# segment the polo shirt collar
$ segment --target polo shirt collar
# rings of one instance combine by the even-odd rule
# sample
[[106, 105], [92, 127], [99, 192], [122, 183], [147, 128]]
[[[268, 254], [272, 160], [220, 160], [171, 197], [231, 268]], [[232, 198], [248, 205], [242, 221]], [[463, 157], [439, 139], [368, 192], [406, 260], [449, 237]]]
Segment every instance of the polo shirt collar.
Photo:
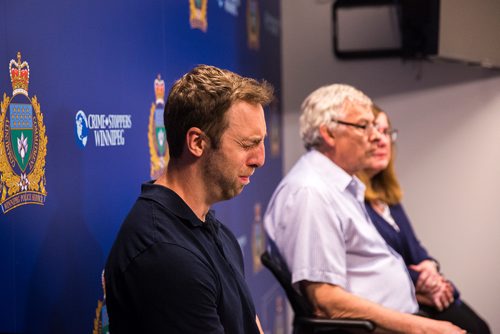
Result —
[[[189, 206], [187, 205], [179, 195], [172, 190], [164, 186], [155, 184], [154, 181], [149, 181], [142, 184], [140, 198], [151, 200], [156, 202], [169, 211], [194, 227], [202, 227], [205, 223], [199, 219]], [[213, 223], [217, 229], [221, 223], [215, 218], [213, 210], [209, 210], [206, 217], [206, 223]]]

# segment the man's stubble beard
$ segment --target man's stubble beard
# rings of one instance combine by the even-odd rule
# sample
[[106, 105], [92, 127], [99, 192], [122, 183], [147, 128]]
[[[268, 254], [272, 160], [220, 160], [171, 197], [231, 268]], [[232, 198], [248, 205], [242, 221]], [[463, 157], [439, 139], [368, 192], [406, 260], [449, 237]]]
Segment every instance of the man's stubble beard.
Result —
[[228, 200], [239, 194], [243, 190], [243, 186], [239, 186], [237, 183], [237, 179], [231, 178], [227, 172], [227, 167], [221, 158], [223, 157], [222, 153], [218, 150], [209, 149], [203, 163], [203, 176], [205, 180], [206, 191], [213, 197], [215, 202]]

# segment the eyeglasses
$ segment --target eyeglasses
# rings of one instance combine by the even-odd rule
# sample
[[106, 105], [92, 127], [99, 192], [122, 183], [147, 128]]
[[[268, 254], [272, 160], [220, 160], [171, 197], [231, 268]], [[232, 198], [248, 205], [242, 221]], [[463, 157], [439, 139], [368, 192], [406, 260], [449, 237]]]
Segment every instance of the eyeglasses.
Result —
[[397, 129], [393, 129], [387, 128], [383, 130], [381, 130], [377, 128], [378, 132], [391, 140], [392, 143], [396, 142], [398, 135], [398, 131]]
[[373, 131], [376, 127], [375, 123], [359, 124], [353, 123], [339, 120], [333, 119], [330, 120], [332, 121], [339, 124], [353, 127], [361, 130], [367, 135], [373, 132]]
[[366, 135], [372, 134], [374, 130], [377, 130], [377, 132], [388, 138], [394, 143], [397, 139], [398, 133], [398, 129], [393, 129], [387, 128], [383, 130], [375, 124], [374, 123], [360, 124], [333, 119], [330, 120], [338, 124], [349, 126], [362, 130], [362, 132]]

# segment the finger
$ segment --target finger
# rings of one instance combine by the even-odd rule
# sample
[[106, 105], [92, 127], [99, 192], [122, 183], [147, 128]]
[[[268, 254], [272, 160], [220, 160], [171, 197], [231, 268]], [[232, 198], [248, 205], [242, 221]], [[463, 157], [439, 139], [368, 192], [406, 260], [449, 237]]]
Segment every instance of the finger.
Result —
[[443, 305], [439, 297], [440, 296], [436, 296], [432, 299], [434, 299], [434, 303], [436, 307], [439, 311], [442, 311], [443, 309]]
[[445, 282], [443, 282], [441, 293], [441, 300], [444, 307], [444, 308], [448, 308], [453, 302], [454, 300], [453, 294], [450, 288], [450, 285]]
[[409, 265], [409, 268], [418, 272], [420, 272], [422, 270], [422, 266], [419, 264], [415, 265]]
[[442, 293], [440, 297], [441, 304], [443, 307], [443, 309], [445, 309], [449, 307], [450, 303], [449, 299], [448, 301], [448, 296], [444, 293]]
[[429, 293], [430, 295], [431, 291], [431, 287], [429, 283], [430, 282], [420, 282], [420, 284], [417, 284], [416, 288], [418, 292]]
[[442, 285], [445, 290], [450, 293], [453, 293], [453, 287], [450, 283], [450, 282], [445, 279], [442, 279]]
[[451, 290], [450, 286], [447, 286], [446, 290], [444, 291], [448, 301], [451, 305], [454, 301], [453, 291]]

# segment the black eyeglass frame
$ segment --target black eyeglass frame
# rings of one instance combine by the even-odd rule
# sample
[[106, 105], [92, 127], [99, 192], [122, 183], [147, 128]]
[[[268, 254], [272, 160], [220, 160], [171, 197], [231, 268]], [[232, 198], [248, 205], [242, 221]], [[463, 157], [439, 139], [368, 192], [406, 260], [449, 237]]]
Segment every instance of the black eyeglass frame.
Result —
[[[369, 123], [365, 125], [358, 124], [344, 121], [333, 119], [330, 120], [336, 123], [348, 126], [351, 126], [356, 128], [361, 129], [366, 131], [368, 127], [370, 127], [370, 123]], [[372, 123], [371, 125], [374, 129], [375, 127]]]
[[391, 142], [395, 142], [397, 140], [398, 134], [398, 130], [396, 129], [391, 129], [387, 131], [380, 131], [373, 123], [369, 123], [364, 125], [355, 123], [348, 122], [334, 119], [330, 120], [338, 124], [355, 127], [364, 131], [368, 131], [366, 130], [371, 127], [371, 128], [376, 130], [381, 134], [390, 138]]

